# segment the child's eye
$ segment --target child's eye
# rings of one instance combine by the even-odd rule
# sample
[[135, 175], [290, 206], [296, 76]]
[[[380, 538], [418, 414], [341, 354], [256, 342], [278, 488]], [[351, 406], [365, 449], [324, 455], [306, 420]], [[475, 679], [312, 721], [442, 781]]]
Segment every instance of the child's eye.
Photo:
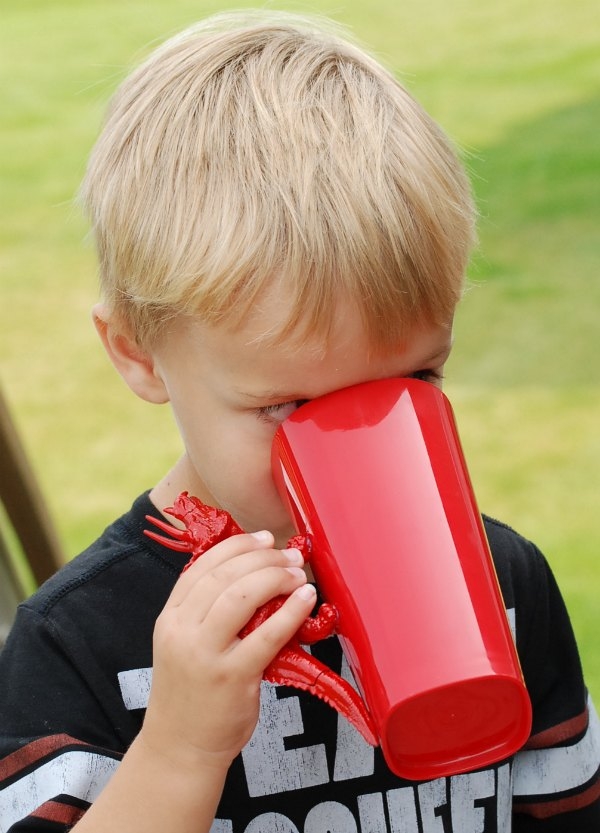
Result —
[[297, 400], [293, 401], [265, 406], [255, 410], [260, 419], [270, 422], [282, 422], [294, 412], [294, 411], [308, 400]]
[[433, 384], [439, 384], [443, 380], [443, 376], [442, 372], [437, 370], [428, 368], [416, 371], [408, 375], [411, 378], [427, 382]]

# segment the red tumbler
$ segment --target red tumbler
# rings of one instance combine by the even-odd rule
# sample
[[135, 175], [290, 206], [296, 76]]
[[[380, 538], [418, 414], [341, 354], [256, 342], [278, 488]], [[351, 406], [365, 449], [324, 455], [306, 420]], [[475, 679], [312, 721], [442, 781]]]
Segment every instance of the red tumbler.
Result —
[[476, 504], [450, 404], [444, 394], [431, 383], [395, 377], [342, 389], [304, 404], [278, 427], [273, 446], [273, 476], [298, 530], [312, 540], [311, 566], [323, 598], [338, 607], [338, 635], [358, 686], [372, 716], [388, 766], [397, 775], [415, 781], [467, 772], [507, 758], [523, 745], [530, 733], [531, 709], [481, 518]]

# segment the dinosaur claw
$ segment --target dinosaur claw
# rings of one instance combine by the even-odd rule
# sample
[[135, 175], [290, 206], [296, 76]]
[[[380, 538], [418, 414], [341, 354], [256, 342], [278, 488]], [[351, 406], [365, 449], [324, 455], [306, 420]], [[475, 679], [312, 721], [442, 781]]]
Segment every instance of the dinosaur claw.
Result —
[[146, 529], [143, 531], [145, 536], [173, 550], [188, 553], [192, 552], [193, 546], [190, 541], [188, 531], [179, 529], [166, 522], [146, 514], [146, 520], [158, 528], [167, 533], [172, 537], [167, 537], [159, 534], [153, 530]]
[[307, 691], [325, 702], [348, 720], [370, 745], [377, 746], [378, 742], [373, 722], [364, 702], [352, 685], [304, 650], [295, 645], [281, 651], [265, 671], [264, 679], [270, 682]]

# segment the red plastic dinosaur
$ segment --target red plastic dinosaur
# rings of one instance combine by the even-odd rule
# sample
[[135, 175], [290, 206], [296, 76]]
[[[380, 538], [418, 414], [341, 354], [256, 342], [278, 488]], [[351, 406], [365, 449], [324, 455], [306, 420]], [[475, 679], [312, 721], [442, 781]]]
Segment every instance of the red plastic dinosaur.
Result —
[[[378, 743], [371, 718], [361, 697], [350, 684], [302, 648], [301, 644], [311, 645], [333, 634], [337, 623], [337, 611], [333, 605], [325, 603], [320, 605], [316, 615], [307, 618], [295, 635], [276, 656], [264, 671], [263, 678], [268, 682], [290, 686], [310, 692], [326, 702], [344, 716], [358, 730], [368, 743], [374, 745]], [[184, 491], [165, 512], [183, 523], [185, 528], [181, 529], [152, 516], [145, 516], [151, 524], [172, 537], [168, 538], [152, 530], [144, 530], [147, 536], [174, 550], [191, 553], [191, 558], [183, 569], [185, 570], [207, 550], [223, 539], [243, 532], [228, 512], [204, 504], [197, 498]], [[285, 596], [278, 596], [259, 608], [240, 632], [242, 638], [259, 626], [285, 602]], [[309, 556], [309, 540], [303, 536], [293, 536], [287, 546], [299, 548], [306, 561]]]

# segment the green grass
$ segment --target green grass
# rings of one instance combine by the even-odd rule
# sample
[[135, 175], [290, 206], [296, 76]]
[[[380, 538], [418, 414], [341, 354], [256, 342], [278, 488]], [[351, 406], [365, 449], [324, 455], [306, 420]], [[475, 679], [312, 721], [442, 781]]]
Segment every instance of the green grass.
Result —
[[[330, 14], [348, 25], [386, 61], [463, 148], [474, 181], [481, 213], [479, 249], [472, 263], [470, 288], [457, 318], [455, 354], [448, 367], [446, 388], [455, 406], [480, 505], [536, 541], [547, 554], [567, 598], [592, 690], [600, 701], [600, 652], [597, 648], [600, 532], [597, 522], [600, 469], [600, 368], [597, 359], [600, 300], [600, 157], [598, 153], [600, 70], [595, 0], [558, 0], [494, 3], [489, 0], [353, 0], [343, 5], [278, 3], [274, 7]], [[72, 201], [109, 95], [130, 66], [158, 40], [225, 4], [176, 0], [62, 0], [3, 0], [0, 45], [2, 222], [0, 226], [0, 378], [47, 496], [69, 557], [91, 540], [142, 489], [154, 483], [179, 452], [179, 442], [168, 411], [135, 401], [109, 367], [90, 325], [89, 310], [96, 296], [94, 259], [84, 225]]]

